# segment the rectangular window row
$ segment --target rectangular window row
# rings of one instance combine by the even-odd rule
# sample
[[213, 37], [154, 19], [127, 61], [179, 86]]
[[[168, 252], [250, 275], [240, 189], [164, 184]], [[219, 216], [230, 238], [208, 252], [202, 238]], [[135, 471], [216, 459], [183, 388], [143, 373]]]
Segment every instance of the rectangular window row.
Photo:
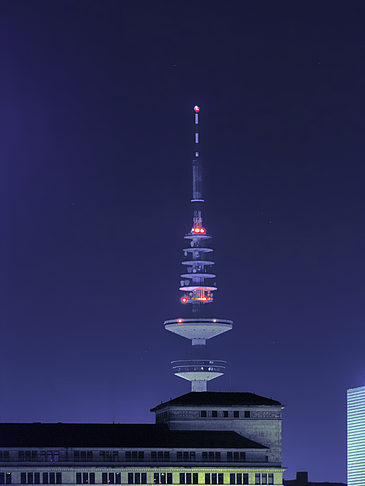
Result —
[[95, 484], [95, 473], [89, 473], [86, 472], [82, 473], [76, 473], [76, 484]]
[[147, 484], [147, 473], [128, 473], [128, 484]]
[[246, 456], [245, 452], [227, 452], [227, 461], [232, 462], [243, 462], [246, 460]]
[[39, 460], [43, 462], [58, 462], [59, 460], [59, 451], [40, 451], [40, 452], [33, 450], [21, 450], [19, 451], [18, 452], [18, 460], [21, 461], [35, 461]]
[[172, 478], [172, 473], [154, 473], [153, 484], [172, 484], [173, 480], [172, 482], [173, 476]]
[[4, 450], [0, 450], [0, 460], [9, 460], [10, 457], [9, 452], [10, 451]]
[[205, 473], [205, 484], [224, 484], [224, 474], [222, 473]]
[[34, 472], [22, 472], [20, 475], [20, 483], [23, 484], [62, 484], [62, 473], [60, 472], [55, 473], [50, 471], [50, 473], [46, 472], [41, 473], [37, 472], [33, 473]]
[[248, 473], [231, 473], [230, 476], [230, 484], [245, 485], [249, 484], [249, 477]]
[[0, 484], [10, 484], [12, 483], [12, 479], [11, 472], [5, 472], [7, 473], [1, 472], [0, 473]]
[[273, 485], [274, 483], [274, 474], [272, 473], [256, 473], [255, 476], [255, 485]]
[[223, 411], [213, 410], [209, 411], [205, 410], [201, 410], [200, 415], [201, 418], [208, 418], [206, 417], [213, 418], [233, 418], [250, 418], [251, 416], [251, 412], [249, 411], [243, 411], [243, 413], [237, 410], [233, 411]]
[[119, 472], [115, 473], [113, 472], [109, 473], [103, 472], [102, 475], [102, 484], [121, 484], [121, 473]]
[[198, 484], [198, 473], [180, 473], [179, 476], [180, 484]]

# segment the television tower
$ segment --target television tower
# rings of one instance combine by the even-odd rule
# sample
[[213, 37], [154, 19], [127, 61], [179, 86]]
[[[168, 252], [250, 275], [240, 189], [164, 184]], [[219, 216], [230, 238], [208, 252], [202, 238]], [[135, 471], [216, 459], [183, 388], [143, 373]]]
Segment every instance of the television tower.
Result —
[[209, 245], [210, 236], [203, 222], [202, 213], [204, 202], [202, 190], [202, 171], [200, 159], [200, 137], [199, 124], [200, 106], [194, 106], [194, 128], [193, 135], [194, 145], [192, 167], [193, 182], [192, 187], [193, 223], [191, 230], [184, 237], [190, 245], [183, 250], [184, 256], [182, 263], [184, 270], [181, 275], [180, 288], [182, 295], [180, 300], [183, 305], [190, 307], [191, 313], [190, 317], [184, 317], [168, 320], [164, 322], [165, 329], [186, 338], [191, 340], [193, 355], [192, 359], [172, 361], [172, 366], [174, 374], [191, 382], [191, 389], [194, 393], [207, 391], [207, 382], [224, 374], [226, 361], [204, 358], [206, 344], [207, 340], [232, 329], [232, 321], [213, 317], [203, 317], [203, 308], [214, 301], [214, 292], [218, 289], [214, 280], [216, 276], [213, 272], [212, 250]]

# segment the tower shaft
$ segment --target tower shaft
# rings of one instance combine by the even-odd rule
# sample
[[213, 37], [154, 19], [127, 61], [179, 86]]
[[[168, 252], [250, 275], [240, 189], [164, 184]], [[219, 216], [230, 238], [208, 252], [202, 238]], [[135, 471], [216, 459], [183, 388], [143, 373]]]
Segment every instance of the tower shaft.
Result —
[[[184, 238], [190, 244], [183, 250], [184, 256], [183, 264], [184, 270], [181, 276], [179, 291], [184, 292], [180, 300], [190, 308], [193, 317], [180, 318], [164, 321], [165, 329], [190, 340], [195, 349], [199, 351], [201, 346], [205, 346], [208, 340], [222, 333], [232, 329], [232, 321], [214, 318], [197, 317], [205, 304], [211, 304], [214, 299], [213, 294], [217, 289], [215, 281], [216, 276], [212, 268], [214, 264], [212, 257], [213, 250], [209, 244], [211, 237], [208, 233], [203, 223], [203, 211], [204, 201], [202, 187], [202, 169], [200, 155], [200, 138], [199, 119], [200, 107], [194, 106], [194, 129], [193, 134], [194, 146], [192, 166], [192, 184], [193, 226]], [[226, 363], [225, 361], [199, 356], [193, 359], [178, 360], [172, 362], [173, 374], [192, 382], [192, 391], [206, 391], [208, 381], [223, 375]]]

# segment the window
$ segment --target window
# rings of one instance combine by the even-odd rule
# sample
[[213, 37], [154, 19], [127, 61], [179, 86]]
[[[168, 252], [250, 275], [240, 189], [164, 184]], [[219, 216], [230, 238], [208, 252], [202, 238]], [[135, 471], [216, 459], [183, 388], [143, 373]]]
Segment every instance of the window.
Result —
[[236, 484], [235, 475], [235, 473], [230, 473], [230, 484], [232, 485]]
[[41, 473], [38, 472], [34, 473], [34, 484], [40, 484], [40, 474]]
[[[81, 473], [76, 473], [76, 484], [81, 484]], [[45, 474], [47, 473], [43, 473], [43, 475]], [[43, 482], [44, 484], [44, 479]]]
[[173, 478], [172, 473], [167, 473], [167, 484], [172, 484], [173, 482]]
[[114, 484], [115, 482], [115, 478], [114, 473], [109, 473], [108, 482], [110, 484]]
[[242, 485], [242, 473], [237, 473], [236, 480], [237, 485]]
[[243, 473], [243, 484], [249, 484], [249, 477], [248, 473]]
[[260, 485], [260, 473], [255, 473], [255, 485]]
[[20, 479], [21, 484], [26, 484], [26, 473], [21, 473], [21, 481]]
[[107, 484], [107, 473], [103, 472], [102, 475], [102, 484]]
[[267, 485], [267, 473], [262, 473], [261, 479], [262, 481], [262, 485]]
[[224, 474], [222, 473], [218, 473], [218, 484], [222, 485], [223, 483], [224, 485]]
[[193, 484], [198, 484], [198, 473], [193, 473]]
[[139, 451], [138, 454], [138, 460], [139, 460], [143, 461], [144, 459], [144, 451]]
[[24, 461], [25, 457], [25, 452], [23, 451], [18, 451], [18, 458], [20, 461]]
[[33, 484], [33, 474], [32, 472], [28, 472], [27, 475], [27, 480], [28, 484]]
[[90, 473], [89, 476], [89, 483], [91, 484], [95, 484], [95, 473]]
[[245, 452], [241, 452], [239, 453], [240, 461], [243, 462], [246, 460], [246, 454]]
[[221, 459], [221, 453], [219, 452], [215, 452], [215, 461], [220, 461]]
[[[126, 451], [125, 453], [125, 457], [126, 461], [130, 461], [131, 459], [131, 451]], [[151, 457], [152, 459], [152, 454]]]
[[205, 473], [205, 484], [208, 485], [210, 484], [210, 473]]
[[196, 460], [196, 456], [195, 451], [190, 451], [190, 461], [194, 461]]
[[87, 472], [83, 473], [82, 474], [82, 482], [83, 484], [87, 484], [89, 483], [89, 479], [88, 474]]
[[49, 473], [49, 484], [55, 484], [55, 473], [51, 473], [53, 472]]
[[207, 411], [202, 410], [200, 414], [201, 417], [203, 418], [207, 417]]
[[153, 485], [154, 484], [159, 484], [159, 473], [154, 473]]
[[212, 473], [211, 478], [211, 484], [217, 484], [217, 473]]
[[217, 416], [218, 418], [218, 412], [215, 410], [213, 410], [212, 413], [212, 417], [216, 418]]
[[182, 451], [178, 451], [177, 454], [177, 461], [180, 461], [178, 462], [182, 461], [183, 455], [182, 456]]
[[227, 452], [227, 460], [228, 462], [232, 462], [233, 460], [233, 456], [232, 452], [228, 451], [230, 452]]
[[135, 473], [134, 476], [134, 484], [141, 484], [140, 481], [140, 473]]
[[184, 451], [183, 454], [183, 459], [184, 461], [188, 461], [189, 459], [189, 453], [188, 451]]
[[251, 414], [251, 412], [249, 411], [245, 411], [244, 414], [245, 419], [246, 418], [250, 418]]
[[0, 451], [0, 460], [9, 460], [9, 451]]
[[209, 450], [208, 456], [209, 458], [209, 462], [214, 462], [214, 452], [210, 451]]
[[128, 484], [133, 484], [133, 473], [128, 473]]
[[166, 474], [164, 473], [160, 473], [160, 484], [166, 484]]
[[274, 483], [274, 475], [273, 473], [269, 473], [268, 476], [268, 483], [269, 485], [273, 485]]
[[228, 411], [223, 411], [223, 416], [224, 418], [228, 418]]
[[147, 484], [147, 473], [142, 473], [141, 476], [141, 484]]
[[11, 472], [7, 472], [6, 475], [5, 480], [6, 484], [10, 484], [12, 483], [12, 479]]
[[157, 452], [155, 451], [151, 451], [151, 458], [152, 460], [156, 460], [157, 458]]
[[202, 454], [202, 458], [203, 462], [205, 459], [205, 462], [208, 458], [208, 453], [205, 451], [203, 451]]
[[234, 418], [239, 418], [239, 411], [234, 411], [233, 414]]
[[158, 461], [162, 461], [163, 459], [163, 451], [158, 451], [157, 455]]
[[[120, 473], [115, 473], [115, 483], [117, 484], [121, 484], [121, 473], [119, 472]], [[94, 476], [94, 483], [91, 483], [91, 477], [90, 479], [90, 483], [93, 484], [95, 483], [95, 473], [90, 473], [90, 475], [93, 474]]]
[[[49, 484], [48, 473], [46, 472], [45, 471], [42, 475], [42, 483], [45, 484]], [[81, 476], [80, 474], [80, 479], [79, 484], [81, 484]]]

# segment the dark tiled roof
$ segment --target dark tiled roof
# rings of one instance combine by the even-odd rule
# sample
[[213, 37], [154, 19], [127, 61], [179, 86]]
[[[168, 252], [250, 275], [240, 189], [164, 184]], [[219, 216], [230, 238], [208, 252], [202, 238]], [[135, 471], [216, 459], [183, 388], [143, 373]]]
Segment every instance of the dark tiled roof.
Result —
[[266, 449], [266, 447], [231, 431], [170, 431], [166, 425], [144, 424], [87, 424], [53, 423], [2, 423], [0, 427], [0, 447], [103, 447], [168, 448], [253, 448]]
[[241, 392], [191, 392], [163, 403], [151, 409], [151, 411], [156, 411], [168, 405], [206, 406], [231, 406], [248, 405], [246, 406], [255, 405], [272, 405], [281, 406], [280, 402], [251, 393]]

